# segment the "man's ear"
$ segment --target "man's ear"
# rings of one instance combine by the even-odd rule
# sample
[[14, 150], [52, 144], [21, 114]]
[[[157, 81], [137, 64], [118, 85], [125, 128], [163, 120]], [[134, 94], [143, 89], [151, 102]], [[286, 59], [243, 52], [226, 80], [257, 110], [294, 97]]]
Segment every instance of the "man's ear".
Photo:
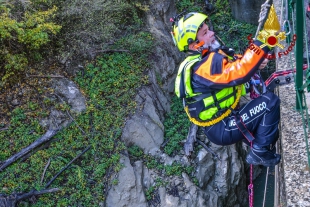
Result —
[[194, 46], [198, 43], [194, 42], [190, 44], [189, 45], [189, 50], [193, 50], [191, 51], [195, 50], [195, 47]]

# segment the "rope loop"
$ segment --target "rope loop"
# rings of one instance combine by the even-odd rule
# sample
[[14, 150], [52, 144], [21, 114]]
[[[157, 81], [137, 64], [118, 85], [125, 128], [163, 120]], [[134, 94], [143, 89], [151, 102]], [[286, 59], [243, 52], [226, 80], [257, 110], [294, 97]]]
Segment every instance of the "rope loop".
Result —
[[258, 21], [259, 25], [258, 25], [256, 33], [254, 38], [255, 40], [258, 35], [259, 31], [261, 28], [263, 21], [266, 17], [268, 13], [268, 7], [270, 7], [269, 1], [271, 0], [266, 0], [266, 2], [261, 5], [261, 10], [259, 15], [259, 19]]
[[261, 11], [260, 13], [258, 22], [260, 23], [264, 20], [267, 15], [268, 11], [268, 7], [272, 6], [269, 4], [269, 0], [268, 0], [263, 4], [261, 6]]

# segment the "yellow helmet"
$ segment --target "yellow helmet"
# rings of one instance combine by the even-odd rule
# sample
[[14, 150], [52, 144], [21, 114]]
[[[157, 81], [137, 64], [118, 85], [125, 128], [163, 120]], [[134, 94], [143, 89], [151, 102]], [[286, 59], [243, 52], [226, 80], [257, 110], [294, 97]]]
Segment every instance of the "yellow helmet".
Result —
[[203, 22], [207, 19], [208, 16], [204, 14], [196, 12], [191, 12], [184, 15], [182, 13], [171, 19], [172, 23], [172, 30], [171, 34], [175, 44], [181, 52], [182, 51], [187, 51], [188, 49], [188, 45], [195, 41], [196, 39], [197, 33], [200, 28], [201, 27]]

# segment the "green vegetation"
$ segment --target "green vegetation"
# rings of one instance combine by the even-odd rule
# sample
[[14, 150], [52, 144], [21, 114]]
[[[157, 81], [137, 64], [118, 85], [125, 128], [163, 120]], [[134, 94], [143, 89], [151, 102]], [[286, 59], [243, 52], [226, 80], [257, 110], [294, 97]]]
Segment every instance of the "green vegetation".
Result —
[[142, 150], [137, 146], [132, 146], [128, 148], [128, 151], [130, 155], [131, 160], [142, 160], [147, 167], [147, 168], [152, 169], [156, 169], [154, 170], [160, 171], [160, 174], [164, 174], [168, 176], [181, 176], [182, 172], [186, 172], [189, 176], [193, 176], [194, 169], [193, 166], [183, 166], [182, 164], [175, 162], [171, 165], [164, 165], [164, 163], [161, 163], [160, 158], [157, 158], [150, 155], [145, 155]]
[[[93, 147], [58, 178], [53, 183], [51, 187], [57, 186], [62, 190], [57, 193], [44, 195], [32, 206], [97, 206], [99, 202], [103, 202], [105, 198], [104, 192], [109, 184], [115, 185], [118, 181], [111, 177], [112, 172], [118, 172], [122, 167], [119, 162], [120, 152], [126, 148], [120, 140], [121, 131], [124, 125], [124, 119], [135, 110], [136, 104], [134, 100], [136, 89], [143, 84], [148, 84], [148, 79], [142, 72], [149, 67], [145, 52], [151, 47], [151, 34], [141, 32], [118, 41], [115, 47], [126, 45], [127, 50], [137, 49], [127, 53], [115, 53], [105, 54], [88, 64], [85, 71], [78, 73], [75, 80], [87, 97], [87, 111], [75, 118], [75, 122], [55, 136], [49, 147], [36, 152], [28, 159], [21, 162], [17, 162], [0, 173], [0, 179], [3, 186], [0, 190], [4, 193], [9, 194], [15, 191], [29, 191], [33, 188], [38, 190], [43, 189], [45, 184], [71, 160], [84, 149], [88, 146]], [[11, 115], [11, 122], [8, 129], [0, 132], [0, 145], [4, 147], [0, 154], [0, 159], [4, 160], [39, 138], [45, 131], [39, 124], [33, 113], [41, 110], [36, 103], [29, 102], [25, 108], [16, 108]], [[49, 99], [45, 99], [45, 106], [53, 105], [59, 109], [67, 110], [68, 105], [54, 103]], [[44, 167], [50, 158], [51, 164], [48, 169], [43, 183], [40, 182]], [[133, 38], [140, 41], [132, 41]]]
[[180, 163], [174, 162], [170, 165], [165, 165], [163, 162], [162, 164], [160, 158], [154, 157], [153, 156], [144, 154], [142, 150], [137, 146], [135, 146], [135, 145], [128, 148], [129, 156], [130, 154], [130, 159], [134, 161], [137, 160], [142, 160], [144, 164], [147, 168], [152, 169], [157, 171], [159, 175], [165, 175], [161, 177], [163, 178], [157, 178], [155, 181], [154, 185], [150, 186], [145, 192], [146, 197], [148, 201], [154, 199], [155, 194], [159, 187], [165, 187], [169, 185], [170, 184], [168, 179], [166, 179], [170, 176], [181, 176], [183, 172], [187, 174], [197, 186], [197, 180], [194, 175], [194, 166], [185, 166]]
[[[31, 74], [42, 70], [46, 74], [53, 74], [52, 66], [31, 68], [36, 64], [43, 62], [49, 54], [53, 63], [75, 58], [89, 58], [88, 62], [73, 78], [87, 99], [87, 110], [78, 116], [73, 115], [75, 121], [56, 135], [51, 142], [40, 150], [31, 152], [31, 156], [24, 160], [19, 160], [0, 173], [1, 186], [0, 193], [8, 194], [43, 189], [46, 183], [68, 163], [89, 145], [91, 149], [75, 162], [52, 183], [51, 187], [58, 187], [60, 192], [42, 195], [32, 206], [96, 206], [105, 201], [108, 187], [117, 184], [118, 180], [111, 176], [122, 168], [119, 162], [121, 154], [126, 148], [120, 138], [125, 119], [136, 110], [135, 95], [140, 86], [149, 83], [145, 71], [150, 68], [149, 61], [155, 43], [151, 34], [143, 31], [144, 21], [143, 15], [149, 8], [139, 0], [131, 1], [126, 0], [118, 1], [95, 1], [89, 6], [87, 1], [32, 0], [28, 7], [16, 3], [7, 5], [0, 1], [0, 58], [1, 62], [0, 77], [0, 88], [5, 82], [15, 83], [23, 77], [27, 69]], [[13, 155], [43, 135], [47, 131], [38, 121], [49, 116], [50, 109], [56, 109], [68, 113], [70, 106], [55, 99], [55, 94], [48, 86], [50, 78], [46, 80], [24, 80], [20, 87], [28, 86], [23, 94], [25, 99], [18, 107], [6, 107], [6, 98], [0, 97], [0, 138], [0, 160], [2, 161]], [[171, 156], [178, 154], [183, 146], [182, 141], [186, 138], [189, 126], [189, 122], [181, 102], [174, 96], [172, 100], [171, 113], [167, 114], [165, 124], [165, 138], [167, 143], [163, 151]], [[146, 155], [137, 146], [128, 148], [131, 160], [142, 160], [147, 167], [158, 171], [166, 176], [179, 176], [185, 171], [197, 185], [197, 181], [193, 176], [194, 168], [175, 163], [165, 166], [158, 158]], [[246, 41], [248, 26], [234, 22], [225, 9], [209, 17], [215, 22], [223, 21], [230, 26], [222, 31], [220, 26], [214, 25], [223, 40], [230, 39], [224, 32]], [[202, 10], [203, 1], [180, 0], [177, 5], [179, 10], [187, 9]], [[158, 179], [146, 192], [147, 199], [150, 200], [159, 186], [167, 186], [167, 181]], [[41, 183], [43, 171], [49, 159], [51, 162]], [[7, 89], [5, 93], [15, 92], [16, 88]], [[161, 76], [157, 74], [157, 82], [161, 83]], [[26, 93], [31, 88], [34, 92]], [[231, 42], [237, 46], [239, 42]], [[220, 0], [216, 3], [221, 6]]]
[[52, 20], [57, 10], [57, 6], [44, 10], [33, 10], [33, 8], [27, 8], [24, 10], [21, 9], [21, 5], [16, 4], [16, 5], [5, 3], [1, 1], [0, 5], [0, 74], [1, 78], [0, 83], [0, 87], [2, 87], [8, 82], [13, 80], [16, 81], [21, 77], [31, 62], [41, 59], [40, 49], [50, 41], [50, 35], [55, 35], [61, 30], [61, 26], [54, 23]]
[[197, 1], [189, 0], [178, 0], [176, 4], [177, 9], [179, 12], [184, 11], [191, 12], [189, 11], [203, 12], [204, 4], [205, 6], [205, 1], [203, 0], [195, 0]]
[[186, 139], [189, 127], [190, 127], [190, 122], [184, 110], [181, 100], [176, 97], [178, 96], [173, 96], [171, 104], [171, 111], [170, 113], [166, 115], [164, 124], [165, 128], [165, 138], [167, 141], [167, 143], [164, 149], [165, 153], [166, 153], [171, 156], [172, 155], [178, 154], [181, 149], [183, 148], [183, 143], [181, 142]]

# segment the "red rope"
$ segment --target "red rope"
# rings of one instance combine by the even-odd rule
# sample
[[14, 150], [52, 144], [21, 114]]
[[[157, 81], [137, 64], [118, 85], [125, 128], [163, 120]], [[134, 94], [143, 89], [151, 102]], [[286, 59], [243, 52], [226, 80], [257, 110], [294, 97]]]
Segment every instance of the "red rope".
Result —
[[[250, 164], [250, 184], [248, 186], [249, 202], [249, 207], [253, 207], [254, 203], [254, 191], [253, 176], [253, 166], [254, 165]], [[251, 148], [253, 147], [253, 143], [251, 141]]]

